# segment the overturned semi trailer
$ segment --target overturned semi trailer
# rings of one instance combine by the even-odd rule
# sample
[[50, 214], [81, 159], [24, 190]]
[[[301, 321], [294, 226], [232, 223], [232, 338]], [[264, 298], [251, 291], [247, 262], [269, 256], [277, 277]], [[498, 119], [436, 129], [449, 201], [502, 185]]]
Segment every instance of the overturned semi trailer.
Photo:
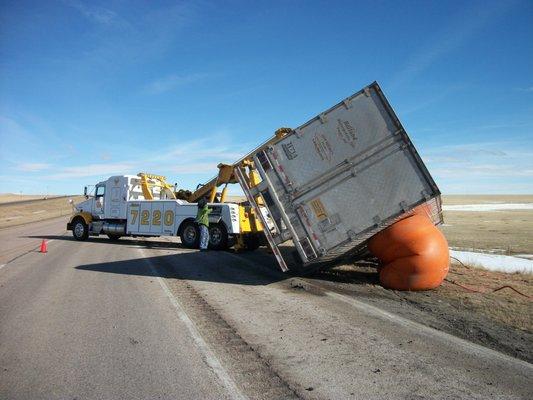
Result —
[[[447, 273], [449, 262], [448, 246], [445, 239], [435, 225], [442, 223], [441, 200], [439, 190], [378, 84], [374, 82], [309, 121], [260, 147], [247, 156], [261, 177], [256, 184], [245, 178], [244, 164], [236, 164], [235, 174], [247, 197], [266, 227], [265, 234], [281, 268], [285, 271], [289, 269], [278, 245], [290, 240], [294, 243], [301, 272], [309, 271], [369, 248], [384, 264], [381, 274], [382, 281], [386, 286], [409, 290], [424, 289], [438, 286]], [[402, 220], [402, 229], [392, 229], [393, 225]], [[265, 207], [270, 218], [264, 216]]]

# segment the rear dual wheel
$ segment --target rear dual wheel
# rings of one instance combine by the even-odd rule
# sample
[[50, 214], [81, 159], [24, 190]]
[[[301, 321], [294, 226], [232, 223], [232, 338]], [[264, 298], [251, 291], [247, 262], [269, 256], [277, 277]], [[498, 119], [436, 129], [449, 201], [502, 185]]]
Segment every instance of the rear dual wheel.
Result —
[[[209, 231], [209, 248], [215, 250], [223, 250], [227, 249], [229, 240], [227, 231], [224, 225], [220, 224], [211, 224], [208, 229]], [[181, 241], [184, 246], [188, 248], [199, 248], [200, 236], [199, 225], [192, 221], [185, 223], [180, 234]]]
[[224, 250], [228, 248], [228, 236], [226, 228], [221, 224], [211, 224], [209, 227], [209, 248], [215, 250]]

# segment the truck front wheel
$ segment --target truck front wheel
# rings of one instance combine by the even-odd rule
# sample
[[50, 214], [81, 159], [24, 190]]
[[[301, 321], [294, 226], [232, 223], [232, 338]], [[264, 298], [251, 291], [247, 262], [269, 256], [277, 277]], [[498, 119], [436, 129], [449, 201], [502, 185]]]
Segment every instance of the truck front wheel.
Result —
[[84, 220], [80, 218], [78, 218], [73, 222], [72, 229], [73, 235], [75, 239], [80, 241], [85, 240], [88, 238], [88, 227]]
[[181, 230], [180, 238], [183, 245], [188, 248], [199, 248], [199, 230], [197, 224], [191, 221], [186, 223]]

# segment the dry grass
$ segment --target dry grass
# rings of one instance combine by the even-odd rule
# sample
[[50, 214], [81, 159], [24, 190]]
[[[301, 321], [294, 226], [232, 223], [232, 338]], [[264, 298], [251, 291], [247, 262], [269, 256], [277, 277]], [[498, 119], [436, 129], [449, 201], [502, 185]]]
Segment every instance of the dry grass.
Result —
[[[16, 203], [0, 206], [0, 228], [24, 224], [47, 219], [64, 215], [70, 215], [72, 212], [72, 207], [69, 202], [69, 198], [54, 198], [50, 199], [28, 203]], [[76, 203], [84, 200], [84, 196], [72, 196], [72, 200]]]
[[[458, 312], [470, 313], [474, 316], [481, 315], [488, 319], [522, 331], [533, 332], [532, 320], [533, 276], [527, 274], [494, 272], [453, 263], [446, 282], [434, 292], [437, 298], [445, 299], [454, 305]], [[507, 211], [478, 212], [458, 211], [444, 211], [445, 225], [441, 227], [451, 247], [467, 250], [488, 251], [506, 254], [533, 254], [533, 210], [511, 210]], [[443, 196], [444, 205], [503, 203], [533, 203], [533, 195], [489, 195], [470, 196], [459, 195], [457, 196]], [[494, 292], [494, 290], [506, 286], [510, 286], [529, 297], [522, 296], [508, 287]]]
[[[533, 332], [533, 322], [531, 318], [533, 294], [533, 275], [516, 273], [511, 274], [480, 269], [453, 263], [446, 281], [437, 292], [439, 297], [454, 299], [459, 302], [465, 311], [482, 314], [493, 320], [518, 329]], [[516, 289], [520, 294], [508, 287]]]
[[0, 194], [0, 204], [4, 203], [8, 203], [21, 201], [37, 199], [42, 199], [46, 196], [42, 195], [24, 195], [9, 193], [4, 193]]
[[[445, 225], [440, 228], [447, 238], [450, 246], [457, 249], [491, 251], [506, 254], [533, 254], [533, 210], [513, 210], [509, 211], [476, 212], [462, 211], [444, 211], [444, 217]], [[444, 205], [473, 204], [479, 204], [499, 202], [504, 203], [533, 203], [533, 195], [511, 196], [507, 195], [487, 196], [489, 195], [471, 196], [457, 195], [459, 196], [443, 196]]]

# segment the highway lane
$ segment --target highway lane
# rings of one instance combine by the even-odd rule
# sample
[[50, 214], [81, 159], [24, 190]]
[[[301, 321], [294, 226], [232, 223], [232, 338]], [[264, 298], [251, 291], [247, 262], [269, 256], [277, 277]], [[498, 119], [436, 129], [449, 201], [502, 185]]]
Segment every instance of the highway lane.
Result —
[[[224, 399], [236, 396], [213, 368], [213, 362], [199, 346], [197, 341], [156, 279], [148, 274], [144, 276], [103, 274], [99, 272], [76, 269], [80, 264], [95, 262], [105, 263], [128, 262], [132, 268], [149, 268], [139, 257], [139, 251], [134, 244], [120, 245], [56, 240], [49, 244], [49, 253], [43, 254], [33, 251], [24, 254], [26, 248], [21, 247], [22, 255], [6, 265], [0, 271], [0, 398], [5, 399], [137, 399], [160, 398], [195, 399]], [[49, 231], [48, 236], [57, 236], [61, 222], [56, 221], [33, 225], [28, 231], [33, 237], [41, 229]], [[15, 236], [22, 236], [23, 228], [17, 227]], [[19, 244], [29, 245], [23, 237]], [[40, 241], [34, 237], [32, 246]]]
[[19, 257], [30, 251], [35, 250], [40, 244], [42, 239], [52, 240], [59, 236], [65, 234], [68, 216], [56, 218], [7, 228], [0, 229], [0, 266], [4, 265], [16, 257]]

